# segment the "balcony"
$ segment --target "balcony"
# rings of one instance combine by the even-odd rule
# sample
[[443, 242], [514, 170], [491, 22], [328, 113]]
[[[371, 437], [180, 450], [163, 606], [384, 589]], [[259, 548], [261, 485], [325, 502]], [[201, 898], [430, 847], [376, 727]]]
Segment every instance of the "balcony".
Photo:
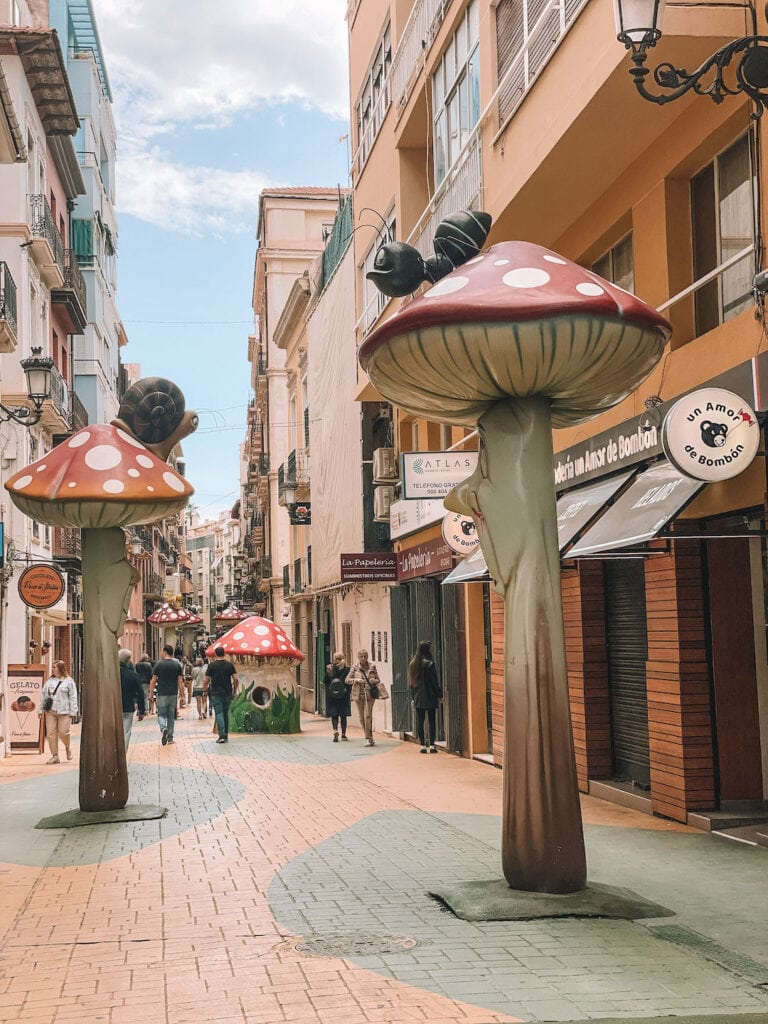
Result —
[[30, 252], [40, 272], [41, 278], [50, 288], [59, 288], [63, 285], [65, 277], [64, 248], [61, 236], [55, 223], [47, 200], [44, 195], [30, 195]]
[[151, 602], [164, 600], [165, 588], [165, 581], [159, 574], [152, 572], [147, 575], [146, 582], [146, 588], [144, 594], [144, 599]]
[[69, 387], [57, 367], [54, 366], [51, 371], [50, 396], [43, 404], [40, 423], [52, 433], [66, 432], [70, 430], [70, 413], [71, 409]]
[[297, 485], [296, 476], [296, 464], [295, 451], [290, 453], [287, 462], [282, 464], [278, 469], [278, 503], [284, 507], [289, 504], [292, 504], [296, 499], [296, 489]]
[[67, 334], [84, 334], [87, 321], [87, 300], [86, 285], [75, 254], [73, 250], [67, 248], [64, 252], [64, 280], [61, 287], [51, 288], [51, 303], [60, 307], [59, 311], [67, 324]]
[[393, 57], [392, 66], [393, 96], [395, 107], [395, 116], [399, 117], [406, 106], [416, 80], [448, 10], [452, 0], [417, 0], [407, 21]]
[[17, 295], [15, 282], [6, 263], [0, 260], [0, 352], [14, 352], [17, 342]]
[[66, 527], [52, 527], [52, 556], [55, 561], [71, 563], [78, 568], [81, 560], [81, 534], [79, 529]]
[[483, 185], [482, 147], [480, 125], [478, 125], [420, 217], [407, 241], [417, 249], [425, 259], [433, 254], [432, 244], [437, 226], [444, 217], [458, 210], [479, 208]]
[[259, 473], [265, 475], [269, 473], [270, 463], [269, 453], [263, 452], [259, 454], [258, 465]]
[[303, 591], [303, 584], [302, 579], [303, 575], [302, 570], [302, 558], [298, 558], [294, 560], [293, 567], [293, 587], [292, 592], [297, 595]]
[[291, 582], [290, 565], [285, 565], [282, 567], [283, 587], [283, 596], [288, 597], [291, 592]]

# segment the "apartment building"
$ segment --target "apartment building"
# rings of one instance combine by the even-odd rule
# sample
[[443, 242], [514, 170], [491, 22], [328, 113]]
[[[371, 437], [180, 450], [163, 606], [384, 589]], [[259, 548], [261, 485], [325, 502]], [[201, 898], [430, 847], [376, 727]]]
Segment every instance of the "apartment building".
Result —
[[[394, 238], [412, 243], [425, 257], [431, 254], [435, 228], [444, 215], [465, 208], [483, 209], [494, 217], [488, 245], [513, 238], [536, 242], [635, 293], [669, 317], [675, 332], [662, 360], [643, 386], [614, 410], [576, 428], [554, 433], [560, 515], [582, 503], [589, 511], [564, 535], [562, 569], [572, 719], [580, 787], [674, 819], [702, 823], [714, 809], [758, 808], [768, 795], [768, 666], [765, 643], [765, 465], [762, 458], [733, 480], [662, 495], [659, 515], [632, 546], [625, 532], [634, 495], [668, 470], [660, 440], [659, 419], [675, 399], [703, 385], [729, 388], [759, 412], [767, 408], [760, 382], [764, 360], [763, 293], [752, 291], [753, 275], [763, 267], [765, 143], [745, 95], [726, 96], [721, 104], [691, 93], [661, 107], [637, 95], [608, 0], [427, 0], [385, 4], [362, 0], [348, 6], [355, 209], [376, 209]], [[444, 733], [449, 750], [503, 762], [503, 615], [487, 578], [443, 586], [454, 558], [441, 548], [440, 509], [396, 500], [391, 525], [396, 551], [423, 569], [409, 577], [404, 559], [392, 591], [393, 713], [397, 724], [409, 725], [405, 668], [417, 640], [432, 638], [446, 690]], [[667, 10], [664, 36], [654, 57], [695, 69], [713, 49], [745, 34], [743, 12], [704, 4]], [[357, 341], [408, 300], [386, 300], [365, 280], [380, 241], [358, 230], [353, 241], [357, 285]], [[461, 448], [465, 431], [396, 414], [395, 453]], [[361, 372], [358, 395], [364, 401], [379, 397]], [[608, 463], [599, 453], [615, 444], [622, 457]]]
[[[239, 604], [242, 599], [241, 577], [243, 556], [241, 546], [239, 508], [235, 507], [230, 511], [223, 512], [215, 519], [202, 520], [192, 507], [187, 511], [185, 531], [185, 564], [181, 575], [190, 582], [182, 591], [186, 605], [195, 607], [203, 621], [205, 630], [210, 634], [217, 632], [217, 625], [214, 621], [216, 614], [233, 602]], [[186, 565], [189, 569], [187, 578]]]

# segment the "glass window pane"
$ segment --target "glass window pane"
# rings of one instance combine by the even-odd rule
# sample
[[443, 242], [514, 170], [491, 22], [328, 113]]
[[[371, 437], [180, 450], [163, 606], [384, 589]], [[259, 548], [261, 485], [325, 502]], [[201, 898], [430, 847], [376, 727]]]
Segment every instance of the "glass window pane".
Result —
[[468, 8], [469, 42], [469, 48], [479, 41], [479, 8], [477, 0], [472, 0]]
[[460, 145], [459, 95], [457, 90], [449, 100], [448, 109], [448, 132], [449, 136], [448, 143], [449, 165], [450, 167], [458, 156]]
[[459, 136], [459, 148], [462, 149], [469, 136], [469, 81], [465, 75], [461, 80], [458, 89], [459, 123], [460, 127]]
[[457, 67], [461, 67], [465, 63], [468, 52], [467, 33], [467, 22], [466, 18], [462, 18], [457, 27], [455, 35], [456, 45], [456, 53]]
[[[694, 279], [698, 280], [717, 266], [717, 230], [715, 208], [714, 163], [710, 165], [692, 179], [691, 189], [693, 236]], [[714, 328], [719, 322], [718, 282], [716, 280], [696, 291], [695, 296], [696, 326], [697, 334], [701, 334]]]
[[723, 262], [751, 243], [753, 239], [752, 184], [751, 180], [749, 152], [746, 136], [721, 156], [718, 161], [718, 178], [720, 233], [720, 261]]
[[447, 169], [446, 111], [443, 110], [435, 123], [434, 144], [434, 151], [435, 185], [437, 185], [444, 179]]
[[433, 79], [433, 110], [437, 111], [443, 106], [444, 100], [443, 69], [442, 63], [438, 67]]
[[632, 235], [630, 234], [615, 246], [612, 251], [613, 275], [612, 279], [614, 283], [628, 292], [634, 292], [634, 279]]
[[610, 282], [612, 273], [611, 260], [611, 255], [609, 251], [592, 265], [591, 269], [597, 274]]
[[480, 101], [480, 68], [479, 45], [473, 53], [471, 58], [468, 72], [470, 81], [470, 93], [469, 124], [470, 128], [475, 126], [479, 119], [481, 110]]

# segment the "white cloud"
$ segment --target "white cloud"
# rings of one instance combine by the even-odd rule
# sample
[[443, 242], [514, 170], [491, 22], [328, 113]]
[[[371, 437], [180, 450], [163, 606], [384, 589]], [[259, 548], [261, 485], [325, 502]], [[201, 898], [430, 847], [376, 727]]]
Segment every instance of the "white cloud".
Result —
[[348, 117], [346, 0], [132, 0], [95, 0], [96, 15], [114, 95], [119, 137], [118, 188], [119, 208], [138, 217], [188, 232], [233, 227], [247, 218], [252, 225], [258, 190], [270, 183], [256, 171], [247, 169], [234, 173], [209, 166], [174, 164], [158, 145], [178, 128], [216, 129], [260, 105], [294, 101], [333, 117]]

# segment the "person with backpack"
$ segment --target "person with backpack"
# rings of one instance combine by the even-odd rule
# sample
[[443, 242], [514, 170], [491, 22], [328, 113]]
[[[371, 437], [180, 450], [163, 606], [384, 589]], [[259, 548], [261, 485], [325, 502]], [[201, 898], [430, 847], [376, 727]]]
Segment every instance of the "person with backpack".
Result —
[[410, 661], [408, 667], [408, 674], [413, 703], [417, 713], [417, 730], [420, 743], [420, 753], [426, 754], [428, 750], [425, 729], [425, 715], [428, 719], [429, 729], [429, 752], [437, 754], [436, 739], [436, 714], [439, 703], [443, 696], [432, 654], [432, 641], [424, 641], [419, 644], [417, 652]]
[[339, 719], [341, 726], [341, 741], [348, 741], [347, 732], [347, 724], [348, 718], [351, 714], [351, 685], [346, 682], [350, 669], [346, 664], [343, 653], [334, 653], [332, 663], [327, 665], [324, 682], [326, 689], [326, 711], [331, 718], [333, 729], [333, 742], [339, 742]]

